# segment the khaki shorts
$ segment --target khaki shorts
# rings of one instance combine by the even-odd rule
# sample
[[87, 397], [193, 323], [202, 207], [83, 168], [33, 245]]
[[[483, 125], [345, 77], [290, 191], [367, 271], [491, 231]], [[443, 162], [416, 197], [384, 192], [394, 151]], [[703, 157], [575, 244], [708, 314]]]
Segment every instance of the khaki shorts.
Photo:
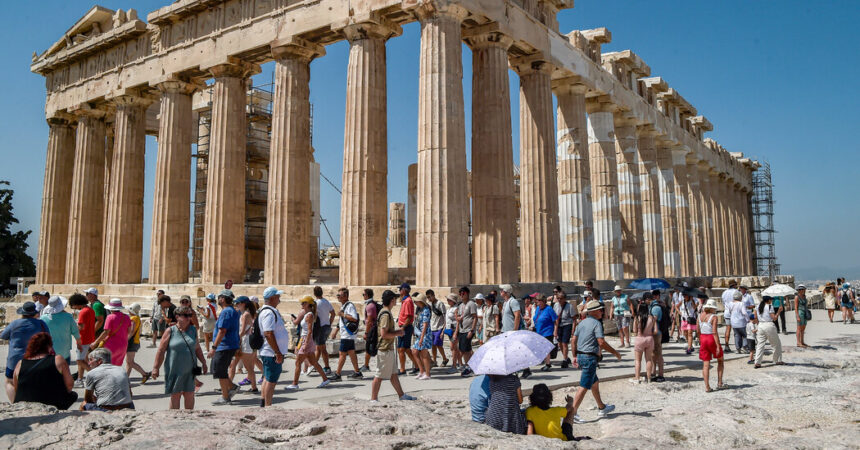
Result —
[[396, 350], [390, 350], [388, 351], [378, 351], [376, 358], [377, 370], [376, 368], [375, 378], [386, 379], [384, 380], [390, 379], [397, 369]]

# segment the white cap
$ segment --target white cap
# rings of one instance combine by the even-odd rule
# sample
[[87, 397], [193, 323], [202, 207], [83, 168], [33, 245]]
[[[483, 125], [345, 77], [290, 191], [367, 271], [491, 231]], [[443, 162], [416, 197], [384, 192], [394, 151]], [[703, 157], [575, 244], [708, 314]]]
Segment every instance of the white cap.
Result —
[[622, 289], [619, 285], [615, 285], [614, 289], [612, 290], [617, 291], [621, 291]]
[[500, 290], [508, 293], [512, 293], [513, 288], [512, 287], [510, 284], [502, 284], [498, 286]]
[[98, 291], [97, 289], [93, 287], [94, 288], [89, 288], [84, 291], [85, 294], [89, 294], [98, 295]]
[[479, 293], [475, 295], [474, 299], [477, 300], [485, 300], [485, 298], [482, 293]]

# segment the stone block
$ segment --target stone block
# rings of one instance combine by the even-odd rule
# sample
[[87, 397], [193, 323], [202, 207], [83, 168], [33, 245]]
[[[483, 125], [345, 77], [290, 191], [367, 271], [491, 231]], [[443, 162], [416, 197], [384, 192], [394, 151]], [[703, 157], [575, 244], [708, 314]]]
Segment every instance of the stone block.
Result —
[[408, 248], [406, 247], [391, 247], [387, 249], [388, 267], [391, 268], [404, 268], [409, 267]]

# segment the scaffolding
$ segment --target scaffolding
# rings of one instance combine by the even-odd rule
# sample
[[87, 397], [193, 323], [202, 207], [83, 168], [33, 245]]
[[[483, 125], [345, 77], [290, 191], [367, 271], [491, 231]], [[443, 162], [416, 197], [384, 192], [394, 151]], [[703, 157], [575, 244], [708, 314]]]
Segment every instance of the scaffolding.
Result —
[[756, 275], [773, 277], [780, 273], [780, 266], [776, 261], [774, 238], [775, 232], [773, 217], [774, 213], [773, 186], [770, 164], [760, 159], [761, 167], [753, 173], [752, 183], [753, 187], [753, 192], [751, 204], [753, 221], [753, 233], [755, 248]]

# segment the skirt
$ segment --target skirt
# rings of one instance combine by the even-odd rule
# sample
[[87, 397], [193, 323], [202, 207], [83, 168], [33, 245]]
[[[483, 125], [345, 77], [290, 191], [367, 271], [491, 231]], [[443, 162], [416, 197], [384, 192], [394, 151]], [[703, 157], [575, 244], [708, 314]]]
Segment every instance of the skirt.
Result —
[[307, 336], [302, 336], [297, 347], [298, 349], [296, 353], [298, 355], [314, 355], [316, 351], [316, 345], [311, 336]]

